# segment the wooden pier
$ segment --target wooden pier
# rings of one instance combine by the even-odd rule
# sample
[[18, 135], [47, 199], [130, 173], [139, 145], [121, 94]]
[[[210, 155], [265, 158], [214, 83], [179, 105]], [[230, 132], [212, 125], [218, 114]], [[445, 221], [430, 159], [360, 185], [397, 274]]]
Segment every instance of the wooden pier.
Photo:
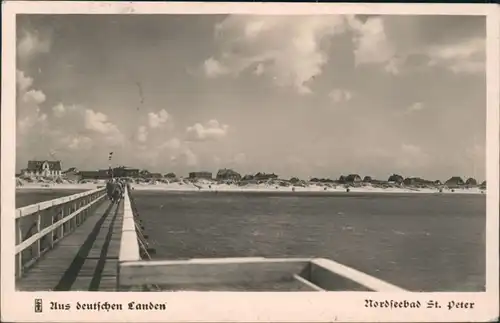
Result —
[[122, 201], [115, 203], [107, 200], [104, 188], [16, 209], [16, 289], [22, 291], [160, 291], [165, 290], [218, 291], [271, 291], [275, 290], [302, 291], [372, 291], [403, 292], [403, 289], [328, 259], [288, 259], [242, 258], [171, 260], [151, 260], [148, 253], [148, 245], [138, 220], [139, 215], [133, 205], [133, 201], [126, 187]]
[[45, 255], [19, 279], [17, 286], [19, 290], [26, 291], [46, 290], [59, 291], [116, 291], [117, 271], [123, 213], [123, 202], [115, 203], [108, 201], [103, 201], [88, 219], [72, 233], [62, 240], [49, 252]]

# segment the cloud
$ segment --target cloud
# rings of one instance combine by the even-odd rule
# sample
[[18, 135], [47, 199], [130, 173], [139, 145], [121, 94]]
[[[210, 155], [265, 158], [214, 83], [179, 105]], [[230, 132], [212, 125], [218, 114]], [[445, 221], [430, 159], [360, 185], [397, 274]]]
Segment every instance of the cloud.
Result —
[[172, 138], [160, 145], [160, 149], [166, 149], [164, 148], [171, 149], [177, 149], [181, 148], [182, 144], [180, 140], [177, 138]]
[[107, 143], [111, 145], [120, 145], [124, 143], [124, 137], [116, 125], [110, 122], [107, 115], [103, 113], [95, 111], [91, 109], [86, 109], [84, 115], [84, 122], [86, 130], [90, 130], [102, 135], [103, 135]]
[[17, 130], [20, 135], [26, 135], [32, 133], [37, 127], [41, 131], [47, 128], [48, 124], [47, 115], [43, 113], [39, 113], [41, 112], [38, 108], [34, 113], [24, 117], [19, 120], [17, 124]]
[[61, 141], [62, 143], [66, 145], [68, 149], [80, 151], [81, 150], [89, 150], [93, 145], [93, 140], [90, 138], [86, 136], [75, 135], [71, 135], [67, 137], [64, 137]]
[[33, 82], [33, 78], [26, 76], [24, 72], [19, 70], [17, 70], [16, 73], [16, 82], [17, 86], [20, 91], [25, 91], [32, 86]]
[[26, 136], [33, 134], [37, 129], [41, 132], [47, 130], [48, 122], [48, 118], [47, 114], [41, 112], [40, 105], [42, 103], [46, 100], [46, 96], [41, 90], [31, 89], [34, 79], [28, 76], [22, 71], [18, 71], [16, 81], [18, 86], [16, 111], [17, 117], [17, 133], [26, 139]]
[[326, 37], [341, 33], [345, 30], [345, 18], [341, 16], [259, 16], [231, 15], [216, 26], [216, 38], [220, 51], [216, 57], [211, 57], [206, 60], [204, 65], [206, 76], [215, 77], [222, 75], [237, 75], [251, 67], [255, 67], [254, 74], [261, 75], [265, 74], [270, 76], [277, 85], [294, 87], [300, 94], [307, 94], [312, 92], [307, 83], [321, 74], [323, 65], [328, 61], [328, 57], [320, 42]]
[[211, 57], [204, 62], [204, 70], [207, 76], [211, 78], [214, 77], [228, 73], [229, 71], [224, 67], [215, 59]]
[[334, 89], [329, 93], [329, 97], [333, 100], [334, 103], [346, 102], [351, 100], [352, 96], [352, 94], [350, 91], [343, 89]]
[[391, 61], [395, 54], [395, 50], [389, 41], [386, 34], [382, 17], [369, 18], [364, 24], [358, 19], [350, 19], [350, 26], [355, 30], [353, 41], [355, 45], [354, 54], [356, 64], [387, 63]]
[[22, 101], [25, 103], [33, 103], [37, 105], [42, 103], [46, 100], [46, 96], [45, 95], [42, 91], [38, 90], [30, 90], [26, 92], [25, 92], [22, 97]]
[[62, 118], [69, 113], [73, 113], [74, 112], [82, 109], [81, 107], [74, 105], [65, 105], [61, 103], [59, 103], [52, 108], [52, 111], [55, 117], [58, 118]]
[[424, 109], [425, 108], [422, 102], [416, 102], [414, 103], [408, 107], [407, 107], [406, 111], [409, 113], [420, 111]]
[[438, 30], [432, 30], [430, 26], [436, 25], [436, 21], [426, 21], [424, 17], [403, 18], [388, 16], [386, 17], [372, 17], [363, 22], [358, 19], [349, 19], [350, 25], [354, 32], [353, 41], [355, 45], [354, 55], [357, 66], [368, 64], [380, 64], [386, 72], [395, 75], [400, 74], [402, 70], [411, 70], [409, 62], [412, 56], [419, 56], [424, 57], [428, 60], [427, 67], [443, 67], [454, 73], [483, 73], [486, 65], [485, 44], [485, 36], [470, 35], [464, 38], [453, 37], [453, 31], [449, 28], [445, 28], [447, 35], [440, 35], [448, 41], [434, 41], [431, 34], [443, 32]]
[[116, 130], [116, 126], [109, 122], [108, 123], [108, 118], [105, 114], [100, 112], [96, 112], [90, 109], [85, 111], [85, 127], [90, 130], [98, 132], [102, 134], [108, 134]]
[[141, 126], [138, 128], [138, 132], [137, 137], [138, 141], [142, 142], [146, 142], [147, 140], [148, 135], [147, 128], [145, 126]]
[[17, 53], [18, 57], [22, 60], [27, 60], [36, 55], [42, 53], [49, 53], [51, 45], [51, 41], [50, 37], [40, 35], [37, 31], [29, 31], [25, 30], [21, 32], [21, 36], [18, 40], [17, 45]]
[[[60, 137], [72, 137], [75, 133], [79, 136], [86, 136], [95, 142], [100, 142], [106, 145], [116, 146], [124, 144], [126, 138], [115, 124], [110, 121], [107, 115], [101, 112], [86, 108], [80, 105], [67, 105], [60, 103], [51, 108], [54, 117], [50, 120], [53, 133]], [[87, 142], [83, 137], [78, 137], [77, 141], [79, 146]]]
[[425, 29], [425, 21], [418, 17], [408, 23], [408, 18], [377, 16], [362, 20], [357, 17], [345, 15], [303, 16], [258, 16], [230, 15], [215, 27], [215, 36], [218, 51], [204, 62], [204, 71], [206, 76], [212, 78], [223, 76], [237, 76], [249, 69], [256, 76], [269, 77], [275, 84], [285, 87], [293, 87], [300, 94], [311, 94], [311, 81], [321, 74], [324, 66], [332, 56], [327, 55], [324, 40], [348, 32], [352, 37], [354, 48], [353, 53], [356, 66], [369, 65], [379, 65], [387, 73], [397, 75], [404, 71], [409, 71], [411, 56], [422, 55], [430, 61], [427, 67], [439, 65], [455, 73], [472, 73], [483, 72], [485, 65], [485, 54], [484, 37], [464, 39], [451, 38], [449, 42], [433, 42], [427, 40], [429, 31]]
[[444, 66], [450, 70], [457, 74], [464, 73], [472, 74], [475, 73], [484, 72], [486, 64], [485, 60], [486, 58], [485, 50], [486, 46], [485, 39], [481, 38], [474, 38], [446, 46], [433, 46], [428, 49], [427, 53], [431, 60], [430, 59], [429, 66]]
[[186, 131], [188, 140], [193, 141], [200, 141], [217, 140], [222, 138], [226, 136], [228, 131], [229, 126], [220, 124], [217, 120], [213, 119], [203, 125], [197, 122], [194, 126], [187, 127]]
[[149, 126], [152, 128], [157, 128], [168, 121], [170, 117], [166, 110], [163, 109], [159, 111], [159, 113], [150, 112], [148, 115]]

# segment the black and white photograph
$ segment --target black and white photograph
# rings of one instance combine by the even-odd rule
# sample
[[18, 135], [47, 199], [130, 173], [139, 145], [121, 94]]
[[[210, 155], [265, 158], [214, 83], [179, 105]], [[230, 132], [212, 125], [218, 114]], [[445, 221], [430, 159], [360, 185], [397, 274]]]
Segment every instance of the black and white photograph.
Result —
[[[285, 292], [314, 296], [313, 292], [352, 292], [420, 294], [437, 292], [486, 294], [489, 282], [499, 280], [486, 268], [499, 262], [487, 258], [490, 234], [499, 234], [488, 225], [498, 223], [498, 194], [498, 151], [488, 152], [490, 139], [498, 143], [498, 112], [492, 112], [488, 81], [488, 17], [484, 14], [402, 14], [336, 11], [295, 14], [268, 12], [139, 12], [135, 5], [112, 12], [70, 12], [16, 13], [12, 38], [15, 76], [2, 73], [3, 80], [11, 82], [11, 100], [1, 108], [13, 110], [11, 146], [10, 179], [2, 169], [2, 222], [7, 216], [15, 231], [2, 224], [2, 233], [12, 230], [13, 256], [2, 260], [9, 263], [15, 292], [106, 292], [159, 296], [167, 292]], [[477, 303], [450, 299], [438, 306], [445, 314], [456, 308], [465, 318]], [[11, 193], [13, 209], [6, 209], [4, 191], [14, 175]], [[427, 301], [408, 300], [408, 307], [430, 307]], [[156, 304], [154, 310], [168, 310], [168, 305]], [[136, 300], [135, 310], [147, 306]]]

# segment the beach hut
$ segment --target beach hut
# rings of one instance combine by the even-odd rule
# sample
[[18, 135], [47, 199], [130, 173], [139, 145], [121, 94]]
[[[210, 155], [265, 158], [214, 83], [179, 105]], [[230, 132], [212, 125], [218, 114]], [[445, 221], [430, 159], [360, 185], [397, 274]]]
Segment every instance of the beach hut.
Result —
[[361, 177], [357, 174], [351, 174], [345, 177], [345, 182], [348, 183], [360, 183], [362, 181]]
[[477, 180], [473, 178], [468, 178], [465, 183], [466, 185], [466, 186], [470, 187], [474, 187], [478, 185]]
[[458, 176], [456, 176], [452, 177], [443, 184], [449, 188], [457, 188], [463, 186], [465, 183], [462, 178]]
[[176, 177], [175, 173], [170, 172], [170, 173], [165, 174], [164, 177], [167, 179], [175, 179]]
[[263, 181], [273, 179], [277, 179], [278, 177], [278, 175], [274, 174], [275, 173], [269, 174], [258, 172], [259, 173], [255, 174], [254, 179], [259, 181]]
[[390, 183], [394, 183], [399, 184], [403, 183], [404, 179], [401, 175], [396, 174], [392, 174], [388, 179], [389, 184]]
[[189, 179], [191, 180], [198, 179], [202, 179], [211, 180], [212, 178], [212, 173], [210, 172], [205, 171], [202, 171], [198, 172], [190, 172], [189, 175]]
[[241, 175], [235, 171], [231, 169], [227, 169], [225, 168], [219, 170], [216, 176], [216, 179], [219, 181], [225, 181], [229, 180], [233, 181], [237, 181], [241, 180]]

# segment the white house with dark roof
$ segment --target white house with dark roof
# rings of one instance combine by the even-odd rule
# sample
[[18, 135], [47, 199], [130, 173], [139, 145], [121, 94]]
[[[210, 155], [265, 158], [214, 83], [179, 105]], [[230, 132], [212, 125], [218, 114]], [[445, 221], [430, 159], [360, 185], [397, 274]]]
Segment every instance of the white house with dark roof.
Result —
[[23, 174], [26, 176], [34, 176], [53, 177], [57, 177], [61, 176], [61, 172], [62, 170], [61, 165], [61, 161], [49, 161], [28, 161], [28, 167], [24, 170]]

